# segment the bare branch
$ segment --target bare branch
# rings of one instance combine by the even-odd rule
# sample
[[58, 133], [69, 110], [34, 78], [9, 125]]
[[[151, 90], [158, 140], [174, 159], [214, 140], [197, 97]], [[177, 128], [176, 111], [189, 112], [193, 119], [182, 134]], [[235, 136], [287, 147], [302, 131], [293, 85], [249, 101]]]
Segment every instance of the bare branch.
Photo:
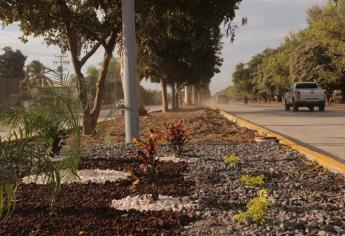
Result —
[[81, 68], [84, 64], [85, 64], [88, 59], [95, 53], [102, 44], [103, 43], [99, 42], [93, 46], [92, 49], [85, 54], [80, 61]]

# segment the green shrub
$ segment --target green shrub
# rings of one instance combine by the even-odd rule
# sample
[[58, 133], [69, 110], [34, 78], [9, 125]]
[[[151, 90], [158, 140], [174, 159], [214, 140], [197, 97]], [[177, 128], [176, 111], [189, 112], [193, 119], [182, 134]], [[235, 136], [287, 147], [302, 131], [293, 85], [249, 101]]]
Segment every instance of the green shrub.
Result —
[[240, 160], [240, 158], [234, 155], [230, 155], [224, 158], [224, 163], [232, 166], [236, 165]]
[[[47, 178], [47, 185], [51, 191], [51, 208], [54, 206], [55, 200], [60, 190], [62, 178], [78, 178], [77, 169], [80, 160], [83, 154], [83, 148], [81, 144], [81, 131], [76, 110], [73, 106], [77, 103], [71, 100], [71, 94], [64, 94], [63, 91], [58, 95], [51, 91], [49, 96], [54, 96], [54, 102], [46, 104], [44, 99], [40, 99], [29, 109], [25, 109], [20, 107], [0, 106], [0, 125], [10, 128], [10, 135], [5, 139], [0, 139], [0, 219], [5, 216], [9, 216], [14, 210], [16, 200], [16, 191], [22, 177], [30, 175], [39, 175], [44, 174]], [[53, 161], [54, 155], [59, 155], [66, 135], [69, 137], [69, 144], [61, 156], [61, 161]]]
[[270, 200], [267, 198], [267, 194], [266, 190], [262, 189], [258, 191], [258, 196], [254, 198], [247, 204], [245, 212], [241, 212], [238, 214], [234, 215], [234, 220], [239, 221], [247, 222], [251, 222], [259, 224], [265, 222], [267, 216], [267, 212], [269, 208], [270, 208], [272, 204]]
[[242, 175], [240, 178], [240, 179], [245, 185], [250, 186], [256, 186], [264, 184], [264, 176], [260, 175], [260, 176], [253, 177], [248, 175]]

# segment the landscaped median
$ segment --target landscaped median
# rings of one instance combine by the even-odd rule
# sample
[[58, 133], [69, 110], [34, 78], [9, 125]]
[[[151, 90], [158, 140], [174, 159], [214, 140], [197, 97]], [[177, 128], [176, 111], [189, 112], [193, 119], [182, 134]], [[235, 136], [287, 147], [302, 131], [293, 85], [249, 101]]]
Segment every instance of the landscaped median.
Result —
[[[123, 122], [121, 118], [103, 123], [94, 137], [85, 137], [86, 153], [78, 167], [81, 180], [63, 184], [53, 210], [49, 208], [50, 191], [43, 184], [33, 183], [20, 184], [18, 188], [16, 208], [11, 216], [3, 220], [0, 225], [0, 235], [171, 235], [299, 235], [345, 235], [345, 180], [343, 176], [331, 173], [294, 150], [275, 142], [254, 142], [255, 132], [246, 128], [242, 128], [224, 118], [217, 111], [196, 108], [179, 113], [153, 113], [149, 116], [141, 118], [142, 137], [133, 144], [121, 143], [123, 139]], [[181, 140], [186, 143], [180, 151]], [[28, 182], [35, 182], [34, 178]]]

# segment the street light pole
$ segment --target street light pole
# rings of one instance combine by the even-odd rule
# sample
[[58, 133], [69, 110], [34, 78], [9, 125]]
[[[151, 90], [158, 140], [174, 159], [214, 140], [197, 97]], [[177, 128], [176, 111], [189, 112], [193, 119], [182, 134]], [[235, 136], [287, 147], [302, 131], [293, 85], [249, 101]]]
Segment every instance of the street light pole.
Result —
[[125, 114], [125, 123], [126, 143], [131, 143], [133, 138], [139, 138], [139, 126], [138, 121], [139, 117], [138, 112], [137, 95], [136, 82], [137, 78], [136, 67], [136, 47], [135, 24], [135, 17], [134, 0], [122, 0], [122, 16], [123, 38], [123, 58], [124, 68], [123, 72], [124, 80], [124, 86]]

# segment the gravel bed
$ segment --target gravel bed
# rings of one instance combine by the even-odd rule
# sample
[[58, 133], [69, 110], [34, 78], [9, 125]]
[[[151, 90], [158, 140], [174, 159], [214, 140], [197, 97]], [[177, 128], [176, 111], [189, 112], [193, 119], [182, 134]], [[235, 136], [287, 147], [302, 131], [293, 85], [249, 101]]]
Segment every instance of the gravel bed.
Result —
[[[302, 155], [278, 143], [265, 143], [215, 144], [189, 144], [181, 158], [197, 160], [193, 162], [186, 161], [187, 171], [183, 171], [184, 181], [194, 184], [188, 193], [189, 197], [197, 202], [197, 209], [192, 212], [199, 219], [184, 227], [182, 234], [187, 235], [333, 235], [345, 235], [345, 181], [344, 176], [334, 174], [324, 169], [314, 162], [309, 161]], [[120, 144], [107, 148], [92, 146], [88, 148], [85, 165], [92, 167], [87, 161], [98, 160], [95, 169], [112, 165], [113, 170], [120, 163], [127, 165], [135, 166], [139, 164], [135, 160], [136, 146], [125, 144]], [[268, 197], [273, 203], [269, 211], [266, 222], [262, 224], [247, 224], [234, 221], [233, 216], [246, 208], [246, 204], [257, 195], [257, 191], [262, 188], [267, 190]], [[264, 185], [257, 187], [246, 187], [240, 180], [240, 175], [248, 175], [255, 176], [262, 175], [266, 178]], [[226, 155], [234, 154], [240, 158], [240, 162], [235, 166], [226, 165], [223, 160]], [[165, 145], [160, 145], [158, 156], [172, 155], [170, 149]], [[169, 166], [163, 168], [161, 174], [170, 169], [175, 164], [171, 161]], [[165, 187], [163, 182], [161, 188]]]
[[[200, 219], [185, 228], [183, 235], [345, 235], [345, 182], [343, 176], [331, 173], [315, 163], [308, 160], [302, 155], [284, 146], [273, 143], [247, 143], [245, 144], [218, 144], [206, 145], [194, 144], [189, 146], [189, 156], [198, 157], [199, 161], [189, 163], [190, 172], [185, 176], [186, 180], [196, 182], [192, 198], [198, 199], [199, 207], [195, 213]], [[233, 216], [239, 212], [245, 210], [246, 204], [257, 195], [257, 191], [262, 188], [266, 189], [269, 197], [273, 204], [269, 211], [266, 222], [262, 225], [239, 223], [233, 220]], [[247, 187], [239, 180], [240, 176], [246, 174], [254, 176], [265, 175], [265, 185], [258, 187]], [[223, 158], [230, 154], [235, 154], [242, 160], [234, 167], [224, 164]]]

